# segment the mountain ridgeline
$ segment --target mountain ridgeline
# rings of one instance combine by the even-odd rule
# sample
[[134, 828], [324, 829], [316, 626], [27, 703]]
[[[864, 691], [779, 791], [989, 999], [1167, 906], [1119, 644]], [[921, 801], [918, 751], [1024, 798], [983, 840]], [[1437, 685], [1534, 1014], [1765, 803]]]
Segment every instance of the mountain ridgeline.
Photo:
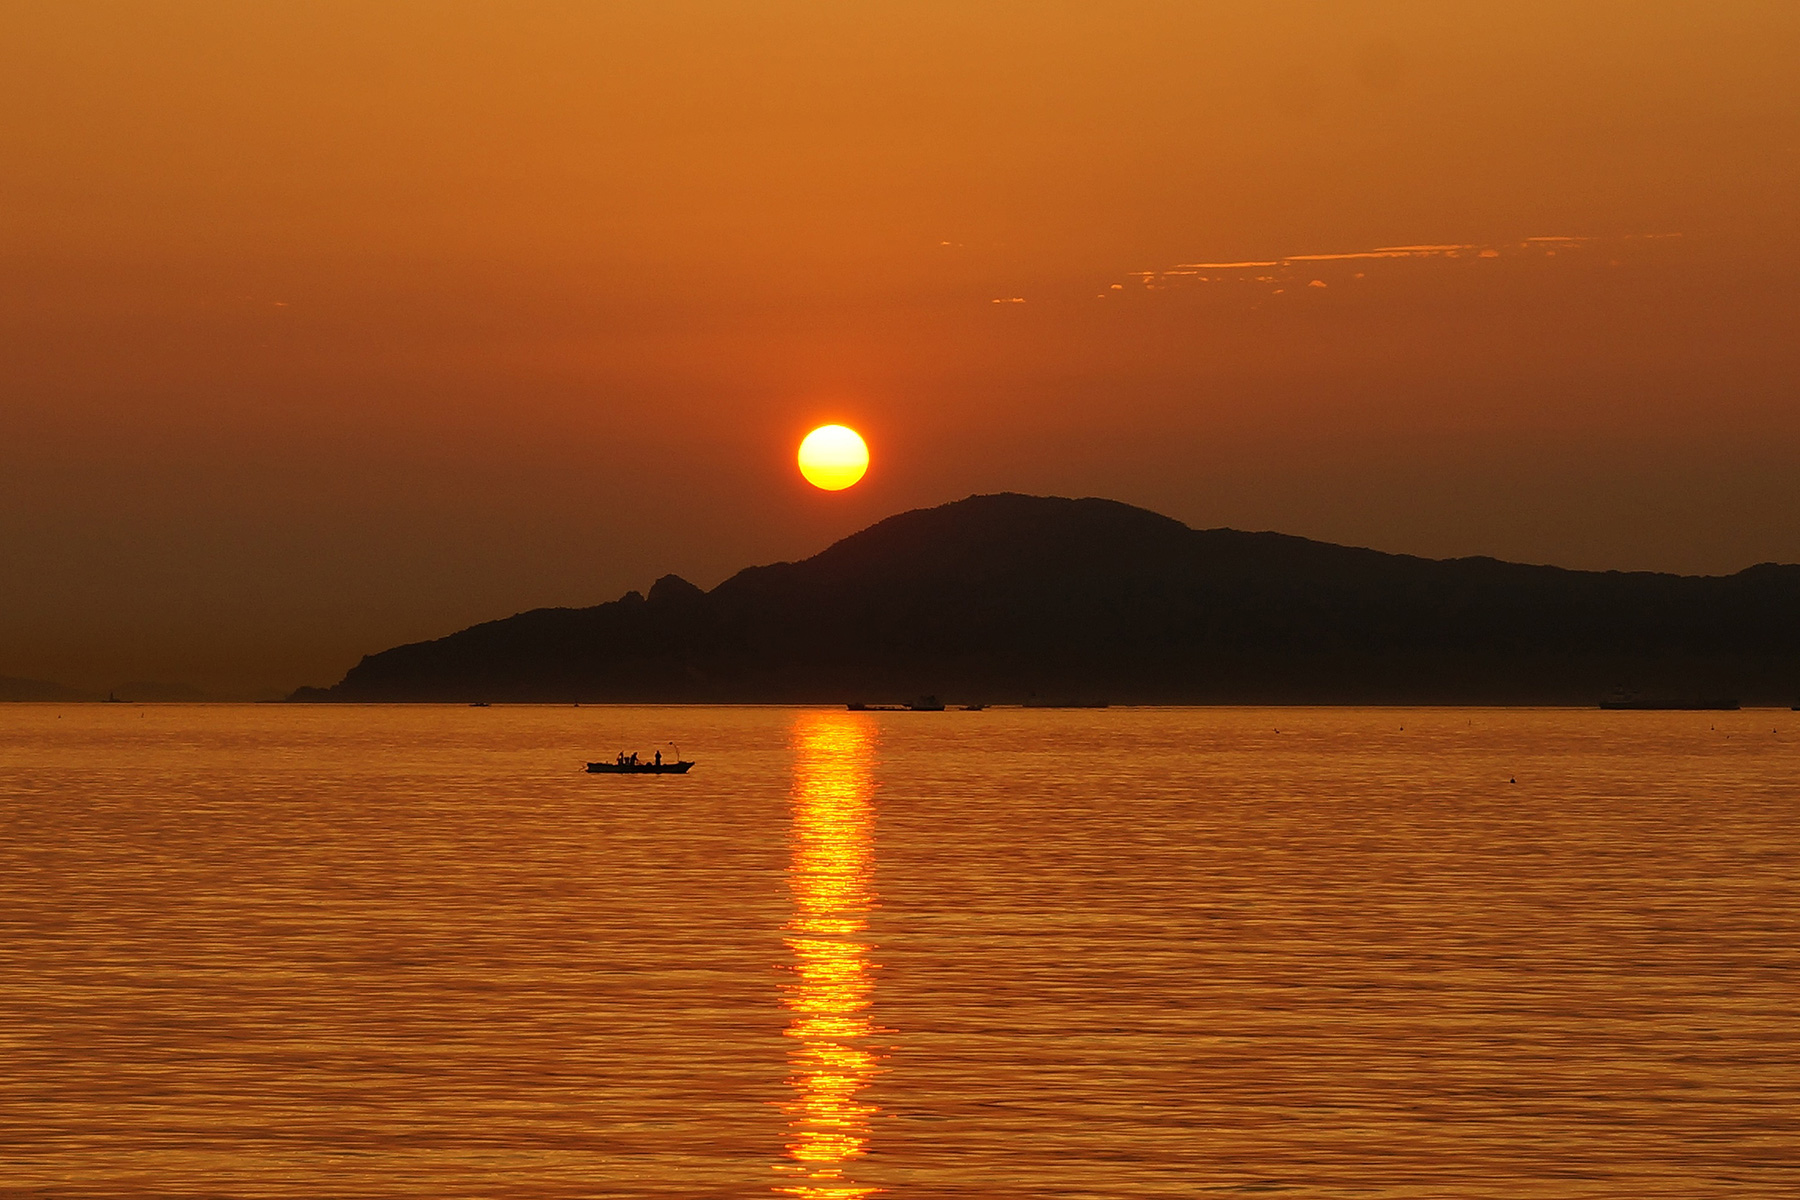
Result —
[[930, 693], [953, 703], [1593, 703], [1619, 689], [1676, 703], [1729, 698], [1747, 703], [1792, 703], [1800, 691], [1800, 566], [1764, 564], [1724, 577], [1577, 571], [1475, 558], [1440, 561], [1231, 529], [1194, 530], [1173, 519], [1111, 500], [985, 495], [889, 518], [803, 561], [748, 568], [707, 592], [671, 574], [641, 594], [588, 608], [535, 610], [366, 657], [331, 689], [300, 689], [294, 699], [353, 701], [833, 702], [908, 699]]

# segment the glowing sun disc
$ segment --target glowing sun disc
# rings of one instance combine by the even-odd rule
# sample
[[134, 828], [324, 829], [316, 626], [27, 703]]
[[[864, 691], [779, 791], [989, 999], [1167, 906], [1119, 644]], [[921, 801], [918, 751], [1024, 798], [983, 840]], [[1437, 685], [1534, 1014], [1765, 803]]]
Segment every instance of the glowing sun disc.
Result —
[[797, 458], [799, 469], [808, 482], [824, 490], [842, 490], [858, 482], [866, 473], [869, 462], [868, 449], [863, 439], [853, 429], [835, 424], [820, 427], [809, 433], [800, 445]]

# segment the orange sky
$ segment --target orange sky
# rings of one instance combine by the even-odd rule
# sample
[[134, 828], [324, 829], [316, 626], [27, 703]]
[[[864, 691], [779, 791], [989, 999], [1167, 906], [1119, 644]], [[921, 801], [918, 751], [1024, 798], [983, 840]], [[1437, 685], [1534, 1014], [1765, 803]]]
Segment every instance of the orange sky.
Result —
[[[239, 691], [332, 681], [362, 653], [536, 605], [594, 603], [674, 569], [707, 586], [746, 563], [804, 555], [886, 513], [994, 489], [1113, 496], [1199, 524], [1267, 528], [1427, 555], [1478, 553], [1579, 566], [1721, 571], [1800, 555], [1800, 71], [1800, 6], [1761, 1], [992, 4], [68, 3], [0, 9], [0, 674], [99, 685], [152, 677]], [[798, 436], [828, 419], [860, 428], [875, 455], [868, 480], [840, 496], [806, 489], [791, 466]], [[1458, 249], [1334, 259], [1401, 245]]]

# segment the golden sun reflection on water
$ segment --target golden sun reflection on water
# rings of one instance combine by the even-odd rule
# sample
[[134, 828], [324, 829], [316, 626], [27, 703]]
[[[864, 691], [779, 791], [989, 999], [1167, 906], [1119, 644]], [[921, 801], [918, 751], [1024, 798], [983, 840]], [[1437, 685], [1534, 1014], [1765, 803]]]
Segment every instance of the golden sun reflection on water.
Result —
[[864, 937], [872, 893], [873, 821], [871, 770], [876, 730], [866, 719], [846, 713], [805, 713], [794, 728], [795, 769], [789, 881], [794, 904], [785, 939], [793, 955], [791, 981], [784, 986], [784, 1006], [789, 1009], [793, 1098], [785, 1106], [789, 1129], [786, 1159], [779, 1168], [795, 1177], [776, 1191], [813, 1200], [848, 1200], [882, 1190], [854, 1182], [849, 1163], [866, 1152], [875, 1106], [860, 1098], [877, 1069], [877, 1057], [866, 1041], [876, 1030], [867, 1015], [873, 988], [873, 969]]

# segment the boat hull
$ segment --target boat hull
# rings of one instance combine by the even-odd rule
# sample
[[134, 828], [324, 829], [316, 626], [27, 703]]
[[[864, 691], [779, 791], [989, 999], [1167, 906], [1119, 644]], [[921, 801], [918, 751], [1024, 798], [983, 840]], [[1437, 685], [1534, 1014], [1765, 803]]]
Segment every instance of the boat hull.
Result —
[[587, 773], [606, 774], [686, 774], [694, 764], [693, 760], [659, 764], [652, 763], [622, 764], [610, 762], [589, 762], [586, 766]]

